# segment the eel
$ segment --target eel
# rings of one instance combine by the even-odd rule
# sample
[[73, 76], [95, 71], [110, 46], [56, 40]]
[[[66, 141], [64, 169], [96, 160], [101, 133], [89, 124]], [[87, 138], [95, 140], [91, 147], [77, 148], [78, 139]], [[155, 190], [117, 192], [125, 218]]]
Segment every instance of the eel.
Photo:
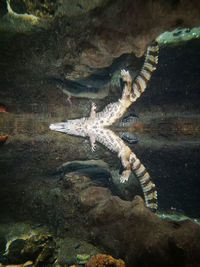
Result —
[[156, 211], [157, 207], [157, 191], [154, 184], [151, 180], [150, 176], [146, 169], [134, 153], [118, 135], [108, 128], [110, 126], [124, 115], [129, 106], [139, 98], [146, 88], [147, 84], [151, 77], [152, 73], [156, 68], [158, 61], [158, 43], [155, 41], [148, 46], [144, 63], [142, 69], [133, 81], [128, 70], [121, 69], [121, 74], [124, 84], [121, 98], [116, 102], [108, 104], [102, 111], [96, 113], [96, 106], [93, 102], [92, 104], [89, 117], [84, 117], [77, 119], [68, 120], [65, 122], [53, 123], [48, 127], [52, 130], [62, 132], [71, 135], [85, 137], [89, 137], [92, 151], [95, 151], [95, 142], [98, 142], [102, 144], [110, 150], [117, 153], [118, 157], [120, 158], [124, 169], [120, 178], [121, 183], [127, 182], [132, 170], [139, 180], [143, 193], [146, 204], [151, 210]]

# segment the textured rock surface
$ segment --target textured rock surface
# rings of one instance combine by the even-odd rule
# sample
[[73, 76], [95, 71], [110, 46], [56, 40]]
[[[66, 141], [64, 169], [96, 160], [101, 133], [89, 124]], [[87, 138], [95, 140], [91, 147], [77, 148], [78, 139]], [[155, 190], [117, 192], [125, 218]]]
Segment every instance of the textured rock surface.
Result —
[[[162, 219], [150, 211], [144, 206], [144, 202], [141, 197], [137, 196], [131, 201], [125, 201], [114, 195], [106, 188], [92, 184], [89, 178], [84, 180], [77, 174], [74, 177], [74, 183], [66, 188], [63, 183], [63, 179], [71, 179], [70, 176], [66, 178], [57, 179], [53, 181], [42, 178], [22, 185], [15, 185], [16, 194], [12, 196], [7, 206], [11, 212], [14, 209], [17, 197], [22, 196], [18, 200], [18, 211], [17, 218], [33, 220], [48, 225], [55, 234], [63, 240], [60, 243], [59, 261], [66, 262], [71, 257], [63, 257], [64, 252], [63, 247], [65, 237], [71, 252], [78, 240], [84, 240], [89, 243], [91, 243], [97, 247], [94, 251], [98, 251], [98, 247], [114, 257], [124, 259], [126, 266], [178, 266], [176, 265], [197, 267], [200, 263], [199, 256], [200, 245], [198, 241], [200, 237], [200, 226], [190, 220], [180, 221], [173, 221], [169, 219]], [[88, 253], [83, 249], [89, 247], [82, 244], [82, 249], [75, 252]], [[71, 242], [67, 237], [74, 237], [75, 241]], [[7, 190], [13, 190], [11, 186]]]
[[[180, 27], [192, 27], [200, 24], [200, 4], [199, 0], [165, 1], [136, 1], [132, 0], [102, 1], [58, 1], [34, 1], [11, 1], [12, 12], [7, 13], [5, 0], [0, 7], [0, 56], [1, 60], [0, 83], [0, 103], [6, 106], [8, 112], [0, 112], [0, 136], [10, 135], [0, 148], [0, 208], [1, 218], [12, 217], [17, 220], [32, 219], [36, 224], [47, 223], [57, 237], [70, 237], [76, 240], [86, 240], [115, 257], [123, 258], [128, 266], [186, 266], [200, 267], [199, 256], [199, 243], [200, 233], [199, 226], [191, 221], [177, 222], [167, 219], [161, 219], [144, 207], [143, 200], [139, 197], [133, 198], [135, 194], [135, 185], [125, 185], [120, 194], [125, 200], [113, 195], [105, 185], [110, 186], [108, 182], [98, 181], [83, 174], [75, 173], [49, 175], [48, 171], [54, 170], [63, 163], [75, 160], [102, 159], [106, 162], [117, 179], [120, 166], [114, 155], [98, 144], [96, 153], [92, 154], [88, 140], [48, 132], [48, 125], [53, 122], [69, 118], [88, 116], [91, 103], [94, 98], [99, 110], [107, 104], [116, 100], [120, 96], [119, 69], [124, 68], [130, 69], [133, 76], [141, 66], [143, 59], [138, 59], [144, 52], [148, 43], [160, 33]], [[200, 207], [199, 194], [199, 72], [199, 39], [174, 47], [161, 47], [158, 68], [148, 86], [147, 90], [129, 110], [139, 116], [140, 123], [133, 130], [141, 140], [132, 148], [148, 169], [158, 188], [160, 208], [183, 210], [190, 216], [199, 216]], [[29, 12], [38, 17], [34, 19], [23, 12]], [[3, 252], [5, 243], [3, 234], [1, 250]], [[63, 93], [77, 97], [69, 99]]]
[[[110, 194], [103, 188], [95, 188], [91, 187], [83, 191], [80, 197], [81, 203], [85, 210], [85, 206], [90, 207], [89, 216], [89, 220], [94, 227], [95, 231], [93, 233], [99, 242], [109, 249], [113, 254], [117, 256], [126, 254], [125, 259], [129, 266], [159, 266], [160, 263], [163, 266], [176, 266], [176, 264], [180, 264], [186, 267], [188, 263], [192, 266], [198, 266], [199, 262], [198, 256], [198, 252], [200, 248], [197, 244], [194, 246], [193, 238], [200, 237], [200, 226], [188, 220], [181, 222], [177, 222], [169, 220], [163, 220], [158, 217], [145, 208], [143, 201], [140, 197], [136, 197], [132, 202], [124, 201], [117, 197]], [[97, 195], [98, 203], [97, 206], [93, 199]], [[98, 195], [101, 195], [102, 200], [98, 199]]]
[[[200, 4], [198, 0], [188, 1], [134, 1], [130, 0], [120, 1], [86, 1], [47, 1], [29, 1], [27, 0], [22, 3], [21, 1], [11, 1], [11, 7], [17, 12], [22, 13], [26, 11], [34, 15], [41, 17], [49, 17], [51, 20], [38, 20], [36, 25], [32, 28], [27, 26], [27, 18], [18, 18], [13, 25], [12, 20], [16, 18], [12, 15], [2, 19], [2, 24], [1, 28], [3, 31], [8, 30], [15, 25], [11, 33], [27, 29], [29, 32], [28, 43], [26, 33], [19, 41], [17, 36], [11, 34], [11, 38], [10, 42], [15, 42], [15, 50], [11, 47], [6, 47], [11, 55], [22, 46], [27, 51], [32, 50], [28, 54], [20, 52], [21, 61], [27, 62], [22, 69], [39, 73], [36, 66], [44, 73], [53, 74], [57, 76], [61, 74], [74, 79], [87, 76], [98, 68], [109, 66], [114, 59], [125, 53], [133, 53], [139, 57], [142, 56], [149, 42], [165, 31], [174, 29], [177, 27], [192, 27], [200, 24], [200, 19], [199, 14], [200, 8]], [[38, 46], [38, 42], [43, 42], [42, 46]], [[38, 57], [40, 57], [41, 61], [37, 61]]]
[[30, 236], [26, 238], [24, 236], [21, 238], [16, 238], [10, 242], [10, 243], [5, 254], [0, 256], [0, 261], [3, 265], [18, 264], [22, 264], [29, 260], [34, 261], [34, 266], [41, 266], [45, 265], [47, 266], [52, 264], [55, 260], [55, 256], [56, 244], [51, 235], [47, 233], [43, 234], [37, 234]]

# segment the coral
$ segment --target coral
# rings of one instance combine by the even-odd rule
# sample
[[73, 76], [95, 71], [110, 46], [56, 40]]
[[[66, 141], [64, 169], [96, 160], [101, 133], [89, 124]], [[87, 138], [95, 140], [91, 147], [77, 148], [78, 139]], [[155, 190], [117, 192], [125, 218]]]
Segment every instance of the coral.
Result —
[[121, 267], [125, 267], [125, 265], [124, 261], [120, 259], [116, 259], [109, 255], [105, 254], [97, 254], [93, 256], [92, 256], [86, 264], [87, 267], [95, 267], [95, 266], [99, 267], [110, 266]]

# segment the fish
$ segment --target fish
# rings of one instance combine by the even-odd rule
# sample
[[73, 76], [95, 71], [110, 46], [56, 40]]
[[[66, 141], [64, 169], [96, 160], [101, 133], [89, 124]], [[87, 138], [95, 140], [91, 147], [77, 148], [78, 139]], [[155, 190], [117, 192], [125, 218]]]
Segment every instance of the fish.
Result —
[[80, 247], [81, 245], [81, 243], [78, 243], [74, 245], [75, 250], [76, 249]]
[[119, 135], [122, 140], [130, 144], [136, 144], [139, 140], [135, 134], [131, 132], [127, 131], [125, 132], [119, 132]]
[[79, 3], [78, 2], [77, 7], [82, 10], [84, 9], [82, 5]]
[[3, 135], [5, 136], [0, 136], [0, 145], [3, 145], [6, 141], [8, 137], [8, 135]]
[[0, 103], [0, 112], [2, 113], [7, 112], [7, 109], [5, 105]]
[[124, 115], [120, 121], [119, 126], [128, 127], [129, 127], [138, 122], [139, 121], [139, 117], [136, 115], [132, 113], [129, 114], [128, 113], [125, 117]]

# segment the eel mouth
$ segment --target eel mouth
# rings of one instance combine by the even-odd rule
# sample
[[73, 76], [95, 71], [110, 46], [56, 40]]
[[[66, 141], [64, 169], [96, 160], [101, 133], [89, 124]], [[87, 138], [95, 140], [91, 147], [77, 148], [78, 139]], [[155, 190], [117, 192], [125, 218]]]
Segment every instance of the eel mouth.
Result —
[[53, 123], [55, 124], [50, 124], [49, 127], [50, 131], [51, 130], [62, 132], [66, 132], [66, 128], [64, 123]]

